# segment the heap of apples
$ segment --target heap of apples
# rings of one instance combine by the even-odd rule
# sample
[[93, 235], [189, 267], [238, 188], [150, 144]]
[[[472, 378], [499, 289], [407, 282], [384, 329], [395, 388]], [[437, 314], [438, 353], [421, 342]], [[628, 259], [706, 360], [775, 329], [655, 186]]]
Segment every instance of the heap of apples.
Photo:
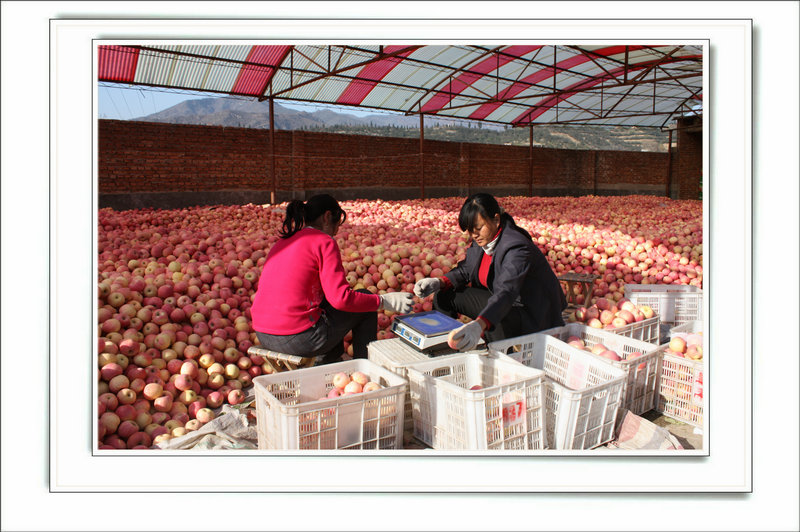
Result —
[[569, 321], [583, 323], [594, 328], [611, 330], [619, 328], [654, 317], [655, 313], [649, 305], [637, 305], [624, 298], [615, 303], [605, 298], [598, 298], [593, 305], [586, 307], [580, 307], [570, 314]]
[[[259, 343], [251, 324], [250, 306], [260, 279], [261, 269], [282, 225], [286, 205], [204, 206], [170, 210], [144, 209], [124, 211], [98, 210], [98, 285], [97, 302], [99, 430], [99, 445], [103, 448], [147, 448], [158, 438], [166, 439], [194, 429], [209, 416], [201, 409], [238, 401], [237, 391], [250, 387], [252, 378], [273, 370], [262, 358], [247, 355], [247, 349]], [[500, 197], [498, 202], [529, 232], [557, 274], [569, 272], [598, 274], [594, 285], [595, 303], [602, 317], [601, 298], [621, 309], [625, 283], [691, 284], [702, 288], [702, 203], [644, 196], [588, 197], [579, 198]], [[379, 294], [394, 291], [412, 292], [416, 280], [444, 275], [462, 259], [471, 239], [458, 228], [457, 218], [463, 197], [403, 201], [341, 201], [348, 216], [335, 237], [340, 249], [346, 278], [352, 287]], [[393, 314], [386, 310], [378, 312], [378, 339], [390, 338]], [[431, 309], [432, 297], [414, 300], [413, 313]], [[351, 335], [345, 338], [346, 359], [352, 355]]]

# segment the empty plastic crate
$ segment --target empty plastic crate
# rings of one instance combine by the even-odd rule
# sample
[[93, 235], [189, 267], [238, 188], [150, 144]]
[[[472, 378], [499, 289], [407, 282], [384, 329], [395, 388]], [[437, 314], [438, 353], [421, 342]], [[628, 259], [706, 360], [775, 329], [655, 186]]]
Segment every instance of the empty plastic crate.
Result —
[[[368, 344], [368, 359], [373, 362], [406, 379], [406, 367], [410, 364], [417, 362], [429, 360], [430, 357], [416, 350], [399, 338], [374, 341]], [[404, 402], [405, 406], [404, 413], [404, 431], [413, 431], [413, 425], [411, 409], [410, 389], [407, 389]]]

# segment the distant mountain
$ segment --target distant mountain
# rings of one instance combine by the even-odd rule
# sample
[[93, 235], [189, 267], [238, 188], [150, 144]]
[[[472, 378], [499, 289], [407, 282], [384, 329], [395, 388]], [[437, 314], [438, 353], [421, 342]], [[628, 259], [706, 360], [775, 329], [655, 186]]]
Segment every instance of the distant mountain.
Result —
[[[185, 101], [162, 111], [133, 119], [139, 121], [192, 124], [215, 125], [234, 127], [269, 128], [269, 104], [265, 101], [247, 100], [223, 98], [206, 98]], [[419, 118], [415, 116], [405, 116], [398, 114], [375, 114], [362, 117], [344, 112], [337, 112], [330, 110], [319, 110], [312, 112], [298, 111], [275, 103], [275, 128], [291, 130], [318, 127], [349, 125], [354, 126], [376, 126], [419, 127]], [[458, 125], [458, 121], [425, 117], [426, 126]]]
[[[275, 128], [286, 130], [305, 130], [367, 135], [417, 138], [420, 118], [398, 114], [379, 113], [363, 116], [329, 110], [319, 110], [312, 112], [298, 111], [275, 103]], [[533, 129], [533, 145], [554, 148], [638, 151], [666, 151], [668, 133], [647, 128], [586, 126], [540, 126]], [[269, 103], [252, 100], [221, 98], [205, 98], [185, 101], [162, 111], [132, 119], [138, 121], [269, 129]], [[507, 128], [501, 125], [485, 123], [471, 123], [441, 118], [425, 117], [425, 139], [457, 142], [473, 142], [527, 146], [530, 142], [528, 128]]]

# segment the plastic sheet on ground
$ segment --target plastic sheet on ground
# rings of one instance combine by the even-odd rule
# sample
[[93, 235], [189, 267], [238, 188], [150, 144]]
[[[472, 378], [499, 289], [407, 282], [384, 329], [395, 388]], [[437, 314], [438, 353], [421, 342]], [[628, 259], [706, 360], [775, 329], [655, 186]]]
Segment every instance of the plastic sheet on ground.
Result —
[[159, 443], [153, 447], [166, 450], [215, 450], [238, 449], [258, 449], [258, 438], [255, 422], [250, 422], [247, 412], [250, 399], [240, 405], [234, 406], [226, 404], [221, 407], [214, 420], [207, 423], [197, 430], [188, 433]]
[[684, 448], [675, 437], [668, 430], [626, 410], [623, 420], [617, 431], [618, 437], [606, 446], [611, 449], [638, 450], [644, 449], [653, 450], [683, 450]]

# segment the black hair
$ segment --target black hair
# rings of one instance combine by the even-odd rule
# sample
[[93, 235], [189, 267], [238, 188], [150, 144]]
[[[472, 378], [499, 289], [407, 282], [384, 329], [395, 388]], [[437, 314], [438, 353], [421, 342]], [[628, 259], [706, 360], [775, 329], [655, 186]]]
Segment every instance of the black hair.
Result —
[[500, 225], [508, 223], [515, 229], [532, 241], [531, 235], [524, 229], [518, 226], [510, 215], [503, 210], [499, 205], [496, 199], [491, 194], [485, 193], [476, 193], [467, 198], [461, 208], [458, 219], [458, 223], [461, 230], [471, 232], [474, 228], [478, 214], [487, 220], [492, 220], [496, 215], [500, 215]]
[[311, 197], [305, 202], [298, 200], [293, 200], [286, 206], [286, 214], [281, 231], [279, 231], [281, 238], [288, 238], [304, 227], [312, 223], [327, 212], [331, 212], [334, 220], [338, 220], [340, 224], [344, 223], [346, 219], [346, 213], [340, 206], [336, 199], [328, 194], [319, 194]]

